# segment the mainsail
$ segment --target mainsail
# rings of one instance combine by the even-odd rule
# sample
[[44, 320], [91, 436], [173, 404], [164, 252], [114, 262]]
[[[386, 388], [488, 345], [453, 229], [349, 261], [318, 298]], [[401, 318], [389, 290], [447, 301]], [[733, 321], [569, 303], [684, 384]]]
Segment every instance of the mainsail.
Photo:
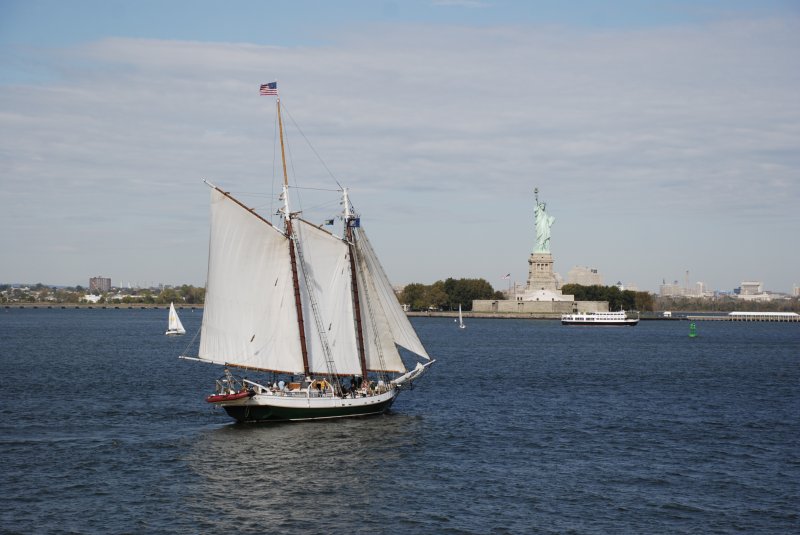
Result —
[[298, 248], [303, 260], [300, 265], [304, 275], [301, 279], [301, 292], [309, 351], [309, 371], [316, 374], [333, 375], [356, 375], [361, 373], [356, 340], [350, 269], [347, 244], [341, 239], [303, 220], [295, 220], [294, 226], [299, 242]]
[[182, 324], [178, 316], [173, 303], [171, 303], [168, 318], [168, 334], [185, 334], [185, 329]]
[[221, 364], [232, 364], [290, 373], [303, 373], [303, 365], [299, 337], [291, 334], [298, 332], [287, 236], [229, 196], [214, 187], [211, 193], [211, 225], [207, 287], [198, 358]]

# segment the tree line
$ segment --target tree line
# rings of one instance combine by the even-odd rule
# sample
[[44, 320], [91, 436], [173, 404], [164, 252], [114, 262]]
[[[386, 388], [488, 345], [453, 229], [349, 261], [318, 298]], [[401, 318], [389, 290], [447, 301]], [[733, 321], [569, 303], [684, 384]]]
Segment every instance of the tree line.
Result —
[[470, 279], [464, 278], [458, 279], [448, 278], [444, 281], [440, 280], [428, 285], [417, 283], [408, 284], [398, 296], [401, 303], [407, 305], [413, 311], [436, 310], [457, 310], [460, 304], [463, 311], [472, 311], [472, 300], [491, 299], [504, 299], [502, 292], [495, 291], [489, 282], [484, 279]]
[[665, 310], [685, 312], [720, 312], [725, 313], [733, 311], [766, 312], [793, 312], [800, 313], [800, 298], [796, 297], [780, 299], [774, 299], [767, 301], [750, 301], [727, 295], [711, 297], [660, 296], [655, 298], [657, 310]]
[[643, 292], [627, 290], [621, 290], [616, 286], [603, 286], [597, 285], [585, 286], [577, 284], [566, 284], [561, 289], [563, 294], [569, 295], [573, 295], [576, 301], [608, 301], [610, 311], [627, 310], [650, 311], [655, 310], [655, 300], [653, 295], [647, 292]]
[[168, 304], [172, 302], [184, 304], [204, 304], [205, 288], [185, 284], [177, 287], [154, 288], [133, 290], [121, 289], [114, 289], [110, 292], [89, 291], [80, 285], [73, 287], [55, 287], [38, 283], [27, 288], [13, 287], [7, 284], [0, 285], [0, 303], [36, 303], [40, 302], [76, 304], [82, 301], [87, 293], [91, 293], [100, 297], [97, 303]]

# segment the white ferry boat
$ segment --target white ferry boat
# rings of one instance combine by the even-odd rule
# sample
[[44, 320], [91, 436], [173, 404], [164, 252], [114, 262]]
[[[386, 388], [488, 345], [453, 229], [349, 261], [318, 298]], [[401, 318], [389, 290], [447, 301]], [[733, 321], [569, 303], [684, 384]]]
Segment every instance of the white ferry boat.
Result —
[[615, 312], [593, 312], [566, 314], [562, 314], [561, 319], [562, 325], [621, 325], [634, 326], [638, 324], [639, 320], [638, 312], [635, 317], [627, 315], [625, 311], [619, 311]]

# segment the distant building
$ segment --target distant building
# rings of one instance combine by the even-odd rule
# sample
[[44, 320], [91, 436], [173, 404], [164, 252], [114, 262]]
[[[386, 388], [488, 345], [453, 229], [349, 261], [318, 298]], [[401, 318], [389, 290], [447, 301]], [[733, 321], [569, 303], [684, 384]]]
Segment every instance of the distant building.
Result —
[[709, 291], [706, 287], [705, 283], [701, 282], [697, 282], [693, 286], [689, 286], [688, 281], [682, 285], [676, 280], [673, 283], [669, 284], [662, 280], [662, 284], [659, 288], [659, 295], [663, 297], [692, 297], [696, 298], [701, 297], [708, 297], [713, 296], [713, 292]]
[[794, 285], [792, 291], [792, 296], [795, 297], [800, 297], [800, 286]]
[[763, 291], [763, 283], [759, 281], [743, 281], [740, 286], [737, 296], [738, 299], [749, 301], [768, 301], [774, 299], [773, 295]]
[[99, 276], [89, 278], [89, 291], [92, 292], [93, 291], [106, 292], [110, 291], [111, 287], [111, 278], [106, 278]]
[[746, 281], [741, 283], [739, 295], [757, 295], [763, 293], [763, 286], [762, 282], [758, 281]]
[[637, 292], [639, 291], [638, 287], [635, 283], [631, 283], [625, 284], [621, 281], [619, 281], [613, 286], [615, 286], [621, 291], [628, 291]]
[[663, 297], [669, 297], [684, 296], [686, 292], [684, 287], [679, 284], [677, 280], [670, 284], [668, 284], [662, 279], [662, 283], [659, 288], [659, 295]]
[[584, 286], [603, 285], [603, 280], [597, 269], [581, 266], [575, 266], [567, 273], [567, 284], [576, 284]]

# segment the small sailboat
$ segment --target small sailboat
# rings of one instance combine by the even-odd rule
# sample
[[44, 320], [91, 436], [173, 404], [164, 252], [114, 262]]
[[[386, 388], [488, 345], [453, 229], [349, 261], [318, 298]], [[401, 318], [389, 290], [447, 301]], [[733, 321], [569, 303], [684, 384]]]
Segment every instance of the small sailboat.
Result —
[[[211, 226], [206, 294], [198, 355], [181, 357], [224, 366], [224, 375], [217, 380], [214, 392], [205, 400], [223, 409], [239, 422], [269, 422], [351, 417], [383, 413], [390, 408], [400, 392], [407, 388], [433, 364], [405, 314], [351, 204], [347, 189], [342, 188], [342, 233], [341, 237], [303, 219], [300, 212], [291, 211], [280, 98], [276, 101], [283, 168], [281, 226], [275, 226], [223, 189], [207, 183], [211, 188]], [[234, 375], [232, 368], [263, 374], [264, 379]], [[277, 95], [277, 83], [262, 85], [261, 95]], [[405, 359], [417, 361], [409, 372], [398, 348], [409, 351]]]
[[465, 329], [466, 327], [463, 321], [462, 313], [461, 304], [459, 304], [459, 314], [458, 318], [459, 328], [461, 329]]
[[186, 332], [179, 318], [173, 303], [171, 303], [170, 306], [168, 318], [168, 330], [164, 333], [167, 335], [182, 335]]

